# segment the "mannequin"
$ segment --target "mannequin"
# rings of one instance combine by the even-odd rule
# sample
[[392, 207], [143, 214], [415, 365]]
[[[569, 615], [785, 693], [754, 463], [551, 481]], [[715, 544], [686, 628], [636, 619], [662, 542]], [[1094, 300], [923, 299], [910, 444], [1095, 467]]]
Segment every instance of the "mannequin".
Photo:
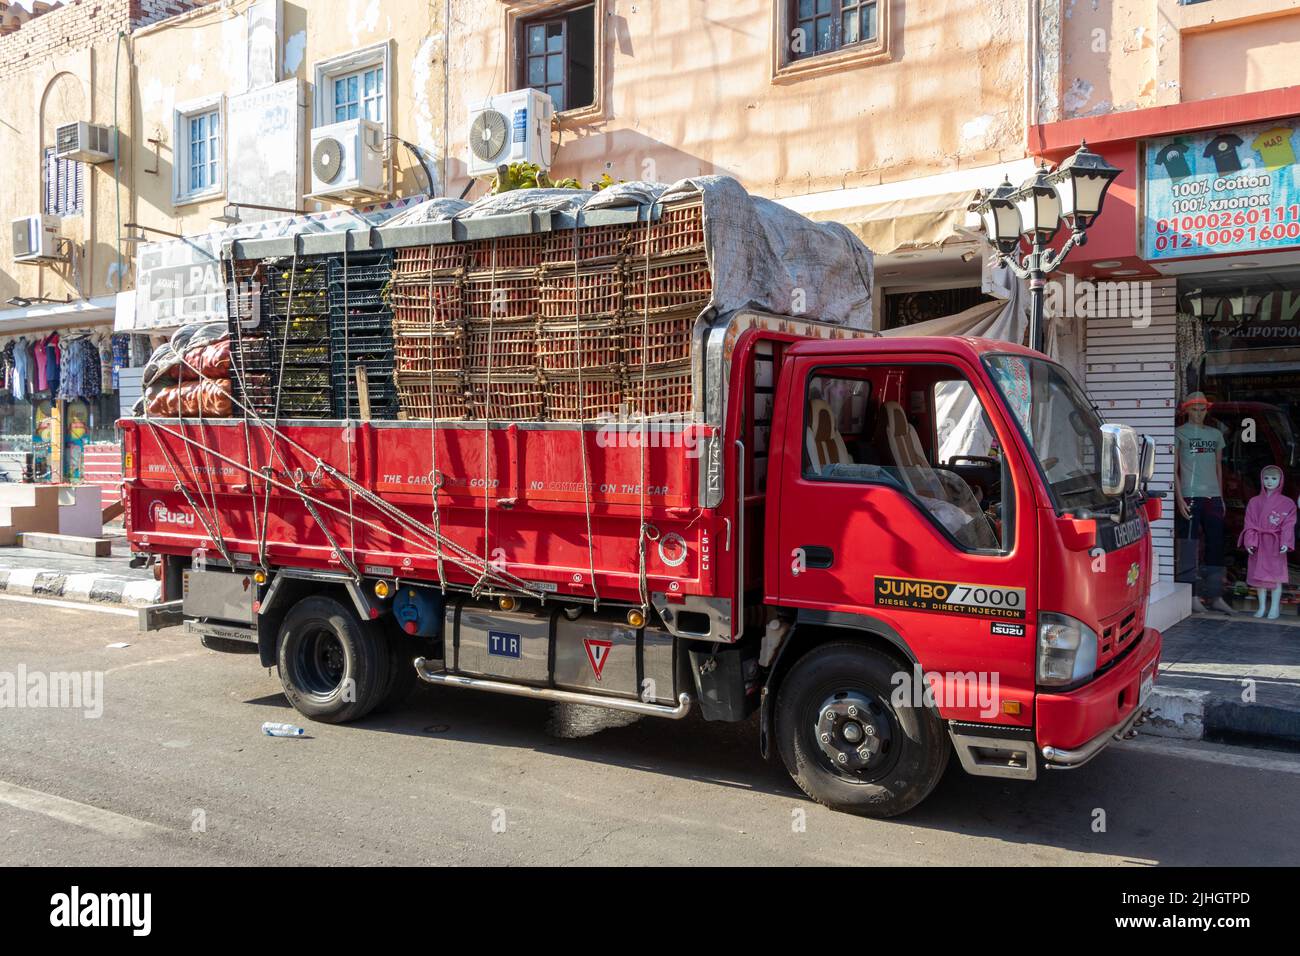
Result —
[[1222, 493], [1222, 453], [1226, 443], [1220, 430], [1204, 423], [1211, 404], [1203, 393], [1193, 392], [1180, 406], [1186, 412], [1187, 421], [1175, 430], [1176, 447], [1175, 492], [1179, 537], [1186, 539], [1193, 548], [1199, 539], [1204, 544], [1204, 563], [1196, 589], [1199, 602], [1194, 602], [1192, 607], [1232, 614], [1232, 609], [1223, 598], [1225, 573], [1224, 542], [1224, 523], [1225, 509]]
[[1261, 491], [1248, 502], [1243, 530], [1237, 544], [1249, 554], [1247, 584], [1255, 588], [1259, 603], [1255, 618], [1278, 619], [1282, 590], [1289, 577], [1287, 554], [1295, 548], [1296, 503], [1282, 493], [1283, 473], [1279, 467], [1270, 464], [1262, 470], [1260, 479]]

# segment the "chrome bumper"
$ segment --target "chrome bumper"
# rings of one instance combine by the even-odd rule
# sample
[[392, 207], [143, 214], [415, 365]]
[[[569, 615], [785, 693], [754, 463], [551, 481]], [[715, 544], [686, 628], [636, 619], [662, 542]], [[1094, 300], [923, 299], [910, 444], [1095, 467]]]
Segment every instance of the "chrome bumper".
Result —
[[1040, 751], [1045, 762], [1044, 766], [1050, 769], [1074, 769], [1087, 763], [1110, 744], [1112, 740], [1128, 739], [1136, 735], [1136, 728], [1142, 724], [1151, 713], [1151, 708], [1139, 707], [1118, 724], [1096, 736], [1079, 748], [1067, 749], [1045, 746]]

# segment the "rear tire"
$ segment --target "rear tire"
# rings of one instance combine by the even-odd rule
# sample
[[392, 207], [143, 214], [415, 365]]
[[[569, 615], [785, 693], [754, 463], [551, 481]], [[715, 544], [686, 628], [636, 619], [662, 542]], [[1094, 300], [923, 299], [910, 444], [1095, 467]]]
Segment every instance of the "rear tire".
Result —
[[378, 709], [388, 710], [399, 706], [407, 699], [417, 682], [417, 677], [414, 666], [415, 657], [421, 656], [416, 641], [391, 629], [386, 636], [390, 660], [388, 686]]
[[313, 720], [329, 723], [343, 723], [359, 719], [378, 706], [384, 698], [390, 682], [390, 657], [386, 637], [377, 625], [360, 619], [352, 608], [331, 597], [316, 596], [303, 599], [288, 612], [281, 626], [278, 644], [278, 669], [286, 697], [299, 713]]
[[819, 646], [798, 659], [780, 685], [776, 706], [776, 733], [779, 752], [791, 777], [810, 798], [833, 809], [864, 816], [891, 817], [912, 809], [932, 791], [946, 769], [950, 749], [943, 723], [936, 713], [924, 706], [896, 706], [891, 700], [896, 684], [892, 678], [905, 666], [878, 650], [855, 643], [836, 643]]

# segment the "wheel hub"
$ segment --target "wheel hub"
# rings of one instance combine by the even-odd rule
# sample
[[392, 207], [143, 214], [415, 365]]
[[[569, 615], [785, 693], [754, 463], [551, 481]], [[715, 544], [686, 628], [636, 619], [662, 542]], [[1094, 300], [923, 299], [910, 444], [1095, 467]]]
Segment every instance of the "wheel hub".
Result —
[[888, 745], [888, 723], [881, 719], [884, 709], [859, 691], [838, 692], [825, 700], [819, 709], [814, 732], [818, 745], [834, 767], [842, 771], [855, 772], [870, 769]]

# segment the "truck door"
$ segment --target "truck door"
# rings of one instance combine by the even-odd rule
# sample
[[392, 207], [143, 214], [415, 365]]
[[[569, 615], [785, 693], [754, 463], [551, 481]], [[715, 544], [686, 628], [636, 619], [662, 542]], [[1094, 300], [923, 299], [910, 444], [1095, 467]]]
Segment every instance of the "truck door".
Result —
[[807, 619], [845, 625], [868, 618], [885, 624], [903, 640], [926, 669], [969, 671], [977, 665], [994, 669], [1028, 701], [1033, 690], [1034, 559], [1033, 498], [1007, 434], [983, 381], [956, 358], [892, 355], [850, 358], [793, 357], [782, 398], [786, 411], [780, 444], [780, 494], [769, 506], [770, 527], [777, 530], [777, 567], [768, 567], [778, 583], [778, 602], [801, 609]]

